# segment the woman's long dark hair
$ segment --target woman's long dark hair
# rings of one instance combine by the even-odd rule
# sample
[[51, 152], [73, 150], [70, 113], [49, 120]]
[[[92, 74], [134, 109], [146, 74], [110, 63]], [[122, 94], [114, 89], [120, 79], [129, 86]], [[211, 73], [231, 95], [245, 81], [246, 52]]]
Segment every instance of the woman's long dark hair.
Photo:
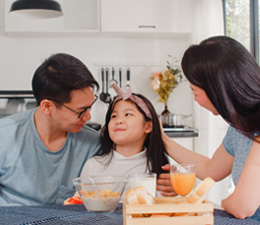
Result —
[[[147, 168], [153, 172], [159, 174], [165, 172], [161, 167], [169, 162], [165, 154], [166, 150], [163, 143], [161, 135], [161, 130], [159, 120], [155, 110], [153, 106], [149, 100], [142, 95], [138, 94], [132, 94], [137, 96], [143, 100], [146, 104], [152, 116], [152, 123], [153, 128], [151, 132], [147, 136], [144, 145], [147, 149]], [[113, 102], [109, 107], [106, 116], [105, 120], [105, 124], [101, 131], [101, 138], [102, 154], [108, 154], [113, 151], [113, 147], [114, 143], [110, 138], [108, 130], [108, 124], [110, 120], [111, 114], [113, 110]], [[143, 115], [146, 121], [150, 121], [151, 119], [148, 118], [138, 105], [136, 105], [138, 109]]]
[[198, 45], [194, 45], [188, 48], [184, 54], [181, 64], [184, 73], [190, 83], [203, 89], [221, 116], [230, 124], [247, 136], [253, 139], [255, 131], [260, 131], [260, 69], [254, 58], [252, 56], [242, 44], [231, 38], [224, 36], [217, 36], [206, 39]]

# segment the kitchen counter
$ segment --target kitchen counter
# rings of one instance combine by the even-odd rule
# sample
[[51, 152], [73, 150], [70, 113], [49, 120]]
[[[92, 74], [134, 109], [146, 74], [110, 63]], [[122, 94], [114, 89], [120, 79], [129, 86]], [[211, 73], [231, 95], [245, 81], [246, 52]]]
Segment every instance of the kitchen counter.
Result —
[[188, 131], [190, 132], [165, 132], [166, 135], [172, 138], [184, 138], [197, 137], [199, 136], [198, 132], [192, 131]]
[[198, 131], [197, 129], [186, 126], [182, 127], [164, 127], [163, 129], [166, 135], [172, 138], [187, 138], [198, 137], [199, 135]]

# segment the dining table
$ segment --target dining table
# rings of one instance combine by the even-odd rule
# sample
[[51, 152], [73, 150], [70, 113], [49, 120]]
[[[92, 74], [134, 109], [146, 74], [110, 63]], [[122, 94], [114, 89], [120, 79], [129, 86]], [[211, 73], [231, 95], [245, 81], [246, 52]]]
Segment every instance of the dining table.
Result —
[[[52, 205], [30, 206], [4, 206], [0, 207], [0, 225], [40, 225], [44, 224], [53, 225], [80, 224], [103, 225], [123, 225], [123, 207], [121, 203], [119, 203], [116, 210], [108, 212], [88, 212], [82, 204], [74, 205]], [[223, 210], [218, 209], [214, 209], [214, 224], [219, 225], [238, 225], [243, 224], [247, 225], [254, 224], [260, 224], [259, 222], [250, 218], [242, 219], [237, 219]]]

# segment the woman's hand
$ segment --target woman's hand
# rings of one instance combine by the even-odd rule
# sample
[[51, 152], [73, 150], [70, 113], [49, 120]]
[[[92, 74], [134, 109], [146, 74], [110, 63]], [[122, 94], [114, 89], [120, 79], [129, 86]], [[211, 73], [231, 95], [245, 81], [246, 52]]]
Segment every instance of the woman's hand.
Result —
[[171, 165], [167, 164], [163, 166], [162, 165], [162, 169], [166, 171], [166, 173], [159, 174], [157, 181], [157, 191], [161, 191], [161, 195], [166, 197], [169, 196], [176, 196], [176, 193], [175, 193], [171, 184], [170, 175], [170, 166]]

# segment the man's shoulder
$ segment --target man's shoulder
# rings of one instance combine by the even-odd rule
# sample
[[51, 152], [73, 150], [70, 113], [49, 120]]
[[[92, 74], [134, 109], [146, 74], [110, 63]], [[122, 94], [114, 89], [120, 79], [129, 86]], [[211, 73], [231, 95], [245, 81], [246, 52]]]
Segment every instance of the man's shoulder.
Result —
[[74, 151], [76, 147], [81, 152], [83, 152], [82, 149], [86, 149], [87, 151], [87, 158], [90, 158], [96, 155], [99, 155], [101, 151], [100, 136], [99, 132], [89, 127], [85, 126], [81, 129], [81, 131], [77, 133], [70, 133], [69, 138], [70, 136], [68, 143], [72, 144], [74, 147]]
[[83, 126], [81, 130], [78, 134], [84, 136], [86, 136], [90, 138], [99, 138], [100, 136], [99, 132], [92, 128], [86, 125], [84, 126]]
[[75, 133], [71, 133], [70, 136], [70, 140], [72, 140], [77, 141], [77, 145], [78, 145], [82, 144], [86, 146], [99, 146], [100, 144], [100, 136], [99, 132], [85, 125], [79, 132]]
[[22, 122], [28, 122], [30, 117], [31, 117], [32, 113], [32, 110], [28, 110], [30, 111], [27, 111], [16, 113], [12, 115], [7, 116], [0, 119], [0, 128], [4, 128], [8, 126], [9, 128], [12, 125], [18, 124]]

